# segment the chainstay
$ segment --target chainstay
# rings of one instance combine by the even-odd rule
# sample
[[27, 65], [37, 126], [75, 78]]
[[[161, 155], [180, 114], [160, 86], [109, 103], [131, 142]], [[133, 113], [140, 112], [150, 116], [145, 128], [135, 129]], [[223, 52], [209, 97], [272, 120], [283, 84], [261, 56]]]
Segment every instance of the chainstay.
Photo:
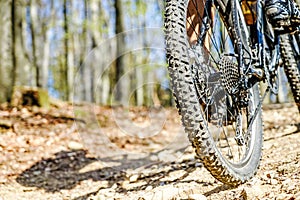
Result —
[[259, 103], [255, 111], [253, 116], [251, 117], [249, 125], [247, 129], [247, 135], [250, 134], [250, 128], [253, 124], [259, 112], [262, 108], [262, 105], [265, 98], [267, 94], [270, 90], [270, 89], [269, 85], [265, 91], [263, 96], [259, 102]]

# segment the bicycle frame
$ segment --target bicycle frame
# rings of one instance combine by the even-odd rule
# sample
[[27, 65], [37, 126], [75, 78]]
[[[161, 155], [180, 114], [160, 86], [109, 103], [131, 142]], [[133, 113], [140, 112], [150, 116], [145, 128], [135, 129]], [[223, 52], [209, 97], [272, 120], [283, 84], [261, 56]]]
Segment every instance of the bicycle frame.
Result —
[[[257, 11], [256, 34], [258, 47], [259, 59], [259, 66], [264, 68], [263, 69], [265, 74], [265, 79], [267, 80], [268, 86], [274, 94], [278, 94], [278, 88], [277, 84], [272, 83], [272, 77], [276, 76], [277, 74], [278, 66], [280, 55], [280, 51], [279, 34], [273, 30], [272, 26], [268, 23], [263, 9], [263, 5], [262, 0], [258, 0], [257, 5]], [[269, 64], [266, 59], [267, 57], [271, 57], [271, 61]], [[269, 49], [269, 52], [267, 52], [267, 49]]]
[[202, 44], [207, 33], [210, 27], [209, 25], [210, 21], [206, 19], [210, 16], [211, 12], [210, 8], [213, 1], [215, 1], [222, 8], [221, 11], [228, 16], [225, 22], [231, 19], [234, 25], [232, 34], [238, 34], [234, 37], [238, 39], [241, 35], [250, 40], [246, 45], [245, 43], [245, 39], [241, 39], [236, 43], [237, 52], [243, 52], [238, 55], [239, 75], [241, 78], [240, 88], [245, 91], [250, 88], [255, 84], [263, 80], [267, 82], [268, 86], [267, 90], [271, 90], [271, 93], [278, 94], [277, 72], [279, 67], [280, 51], [280, 33], [273, 30], [272, 26], [267, 20], [264, 12], [262, 0], [257, 0], [256, 9], [256, 22], [252, 25], [247, 25], [241, 8], [241, 2], [238, 0], [230, 0], [226, 1], [218, 0], [207, 0], [205, 3], [205, 8], [206, 12], [204, 12], [203, 21], [202, 28], [199, 35], [200, 35], [198, 42]]
[[[268, 84], [268, 88], [275, 94], [279, 93], [278, 92], [278, 87], [277, 83], [274, 83], [274, 78], [277, 74], [278, 66], [280, 55], [279, 33], [275, 32], [270, 24], [268, 23], [264, 12], [262, 0], [257, 0], [256, 9], [256, 21], [253, 25], [247, 26], [245, 20], [238, 21], [239, 17], [243, 19], [243, 15], [239, 0], [230, 0], [231, 5], [232, 15], [235, 32], [239, 35], [243, 35], [247, 38], [251, 38], [250, 44], [253, 46], [248, 50], [249, 44], [243, 44], [243, 40], [238, 41], [237, 47], [239, 52], [243, 52], [239, 56], [238, 60], [240, 68], [240, 75], [242, 82], [241, 87], [246, 90], [251, 87], [256, 83], [262, 80], [266, 80]], [[244, 58], [248, 56], [244, 54], [250, 54], [249, 59], [252, 61], [246, 63]]]

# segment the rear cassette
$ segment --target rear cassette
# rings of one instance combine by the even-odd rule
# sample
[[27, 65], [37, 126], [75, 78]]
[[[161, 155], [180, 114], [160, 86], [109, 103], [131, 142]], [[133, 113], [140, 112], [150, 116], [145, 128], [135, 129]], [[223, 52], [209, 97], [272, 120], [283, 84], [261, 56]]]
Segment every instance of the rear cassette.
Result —
[[224, 55], [224, 53], [221, 57], [221, 58], [218, 65], [221, 73], [221, 83], [222, 85], [226, 90], [229, 94], [233, 94], [237, 93], [238, 89], [239, 75], [239, 71], [237, 62], [236, 57], [229, 55]]

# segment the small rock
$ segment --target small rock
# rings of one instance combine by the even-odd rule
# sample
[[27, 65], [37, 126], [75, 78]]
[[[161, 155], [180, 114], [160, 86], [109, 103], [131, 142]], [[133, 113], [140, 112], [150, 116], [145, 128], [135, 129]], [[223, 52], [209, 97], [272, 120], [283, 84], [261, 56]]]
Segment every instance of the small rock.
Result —
[[287, 194], [281, 193], [283, 194], [279, 194], [276, 196], [276, 200], [288, 200], [286, 199], [290, 200], [292, 197], [292, 195], [291, 194]]
[[300, 199], [300, 192], [299, 192], [294, 195], [295, 197], [295, 199]]
[[173, 161], [177, 159], [175, 155], [174, 157], [174, 153], [169, 150], [164, 150], [166, 151], [163, 151], [158, 154], [158, 157], [160, 161], [169, 162]]
[[151, 155], [149, 159], [152, 161], [158, 161], [159, 160], [158, 156], [154, 155]]
[[279, 182], [275, 179], [271, 179], [270, 182], [271, 185], [277, 185], [278, 183]]
[[154, 187], [150, 185], [146, 187], [145, 190], [148, 191], [152, 190], [153, 188]]
[[287, 190], [290, 192], [296, 189], [296, 185], [294, 184], [292, 184], [288, 186]]
[[253, 187], [254, 186], [261, 185], [261, 180], [259, 178], [255, 177], [253, 178], [252, 179], [252, 180], [246, 183], [248, 184], [248, 185]]
[[13, 126], [13, 122], [9, 120], [0, 120], [0, 127], [7, 129], [14, 127]]
[[186, 174], [186, 171], [182, 170], [175, 170], [177, 171], [173, 171], [169, 173], [169, 175], [164, 178], [161, 179], [161, 181], [165, 181], [166, 182], [170, 181], [174, 181], [181, 178], [182, 177]]
[[98, 161], [94, 162], [93, 162], [85, 166], [79, 170], [79, 173], [87, 173], [92, 171], [101, 170], [104, 166], [104, 164], [102, 162]]
[[122, 188], [123, 188], [127, 189], [130, 183], [130, 182], [126, 180], [122, 182]]
[[101, 186], [104, 188], [108, 188], [109, 186], [109, 181], [105, 180], [103, 181], [101, 181]]
[[266, 173], [266, 177], [270, 179], [273, 177], [271, 173]]
[[203, 163], [197, 162], [196, 164], [195, 162], [195, 167], [200, 167], [198, 168], [203, 167]]
[[137, 181], [139, 177], [139, 175], [137, 174], [132, 175], [129, 179], [129, 183], [130, 181], [132, 183]]
[[163, 181], [161, 181], [159, 185], [162, 186], [166, 185], [167, 184]]
[[201, 194], [190, 194], [189, 197], [189, 199], [194, 200], [207, 200], [206, 196], [205, 196]]
[[137, 188], [141, 188], [141, 187], [145, 188], [147, 184], [147, 182], [143, 181], [138, 181], [134, 183], [129, 183], [129, 181], [126, 181], [122, 183], [122, 188], [126, 190], [133, 190]]
[[36, 175], [40, 175], [41, 173], [41, 171], [34, 171], [33, 174]]
[[259, 184], [256, 185], [253, 185], [250, 190], [247, 190], [248, 199], [258, 199], [265, 194], [264, 193], [262, 186]]
[[290, 178], [288, 178], [282, 182], [282, 185], [290, 185], [292, 181]]
[[178, 188], [171, 186], [168, 186], [164, 187], [164, 189], [157, 193], [159, 194], [156, 196], [155, 194], [154, 199], [175, 199], [176, 197], [179, 193], [179, 188]]
[[271, 199], [275, 198], [276, 196], [274, 192], [270, 192], [268, 197]]
[[114, 189], [118, 188], [118, 187], [117, 183], [114, 183], [111, 188], [111, 189], [115, 190]]
[[104, 195], [101, 194], [97, 196], [97, 199], [100, 200], [106, 200], [108, 198]]
[[69, 149], [78, 150], [83, 149], [83, 145], [80, 143], [74, 141], [70, 141], [72, 142], [69, 142], [68, 147]]

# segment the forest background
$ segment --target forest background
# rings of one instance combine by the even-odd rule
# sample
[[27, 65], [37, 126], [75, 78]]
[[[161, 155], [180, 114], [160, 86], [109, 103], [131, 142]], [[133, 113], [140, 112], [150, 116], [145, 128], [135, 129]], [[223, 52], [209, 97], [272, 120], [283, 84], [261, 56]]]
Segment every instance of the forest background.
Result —
[[[150, 0], [146, 1], [140, 0], [0, 0], [0, 102], [11, 102], [15, 86], [27, 86], [41, 88], [47, 90], [50, 96], [66, 101], [85, 102], [91, 102], [103, 105], [128, 105], [140, 106], [145, 105], [168, 106], [173, 104], [172, 97], [169, 87], [169, 82], [164, 47], [163, 20], [164, 6], [163, 0]], [[266, 102], [286, 102], [292, 100], [285, 75], [281, 71], [280, 82], [280, 95], [275, 97], [271, 95]]]

